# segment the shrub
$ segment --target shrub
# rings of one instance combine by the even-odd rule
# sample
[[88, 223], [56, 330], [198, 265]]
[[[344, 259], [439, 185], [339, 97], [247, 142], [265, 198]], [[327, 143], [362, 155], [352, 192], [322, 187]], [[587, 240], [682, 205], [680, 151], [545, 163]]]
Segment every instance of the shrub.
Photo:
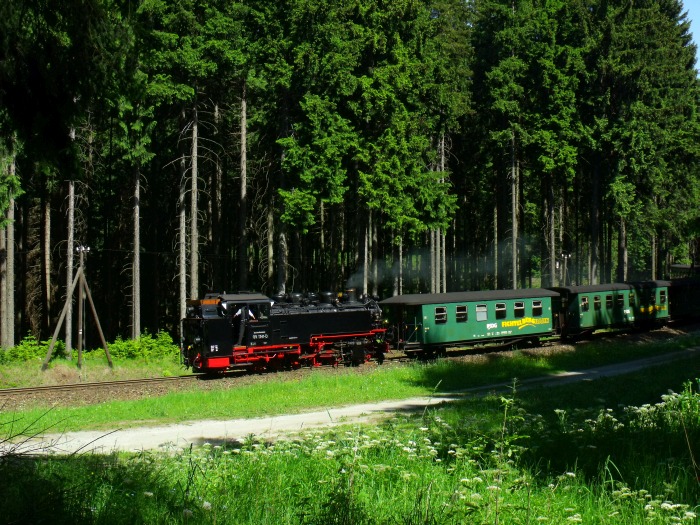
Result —
[[[43, 361], [50, 345], [50, 341], [39, 342], [33, 335], [29, 334], [16, 346], [8, 349], [0, 353], [0, 364], [15, 362]], [[51, 358], [61, 357], [65, 356], [65, 345], [63, 341], [57, 340], [55, 344]]]
[[147, 333], [142, 335], [137, 339], [130, 339], [126, 340], [119, 338], [109, 345], [110, 354], [115, 359], [143, 359], [147, 361], [155, 359], [159, 359], [177, 357], [180, 349], [174, 343], [170, 335], [167, 332], [161, 331], [154, 336]]
[[[111, 356], [116, 359], [135, 359], [154, 360], [178, 357], [179, 349], [167, 332], [161, 331], [154, 336], [147, 333], [134, 340], [118, 338], [112, 343], [108, 345]], [[50, 341], [39, 342], [33, 335], [27, 335], [18, 345], [4, 351], [0, 351], [0, 364], [6, 364], [20, 362], [43, 361], [50, 345]], [[50, 359], [66, 357], [65, 343], [57, 339]], [[94, 354], [102, 352], [86, 352]]]

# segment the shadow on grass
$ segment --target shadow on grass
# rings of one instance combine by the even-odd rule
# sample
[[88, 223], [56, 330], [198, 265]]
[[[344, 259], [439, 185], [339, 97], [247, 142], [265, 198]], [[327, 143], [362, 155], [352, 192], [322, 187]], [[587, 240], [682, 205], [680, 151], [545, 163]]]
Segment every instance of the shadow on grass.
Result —
[[[698, 396], [700, 372], [700, 361], [692, 359], [673, 362], [629, 374], [557, 386], [520, 388], [516, 381], [514, 390], [477, 396], [434, 412], [450, 422], [454, 436], [439, 436], [439, 440], [449, 440], [459, 443], [468, 443], [479, 437], [487, 436], [493, 450], [508, 437], [517, 436], [517, 455], [519, 463], [544, 482], [568, 471], [575, 471], [588, 479], [651, 490], [655, 497], [674, 498], [681, 501], [700, 501], [700, 400]], [[512, 399], [508, 412], [504, 411], [504, 399]], [[425, 381], [434, 381], [435, 377], [428, 377]]]
[[5, 456], [0, 459], [0, 500], [2, 504], [1, 524], [86, 524], [99, 523], [120, 524], [181, 522], [184, 513], [194, 513], [186, 509], [197, 508], [187, 487], [165, 485], [168, 476], [159, 471], [159, 465], [141, 457], [126, 461], [115, 455], [101, 455], [86, 454], [67, 456]]
[[602, 334], [594, 339], [571, 344], [488, 352], [468, 355], [461, 360], [427, 362], [415, 384], [423, 387], [434, 388], [438, 391], [457, 391], [491, 384], [510, 383], [535, 377], [551, 375], [565, 371], [574, 371], [676, 353], [686, 349], [700, 346], [700, 336], [694, 331], [688, 333], [676, 331], [676, 333], [662, 332], [645, 332], [629, 335]]

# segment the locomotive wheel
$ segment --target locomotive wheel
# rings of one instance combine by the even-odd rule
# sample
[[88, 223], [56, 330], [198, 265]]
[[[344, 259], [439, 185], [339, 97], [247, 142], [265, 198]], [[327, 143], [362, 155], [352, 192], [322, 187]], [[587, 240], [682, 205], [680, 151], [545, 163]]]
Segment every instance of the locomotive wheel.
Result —
[[364, 348], [355, 348], [352, 352], [351, 362], [352, 366], [359, 366], [366, 361], [366, 352]]

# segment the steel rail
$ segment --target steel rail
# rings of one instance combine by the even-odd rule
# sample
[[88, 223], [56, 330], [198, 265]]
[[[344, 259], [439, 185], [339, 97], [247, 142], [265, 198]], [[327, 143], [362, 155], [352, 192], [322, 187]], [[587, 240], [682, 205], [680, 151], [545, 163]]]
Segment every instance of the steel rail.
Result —
[[82, 390], [120, 386], [151, 384], [170, 382], [183, 381], [194, 379], [199, 379], [199, 375], [194, 374], [169, 377], [147, 378], [109, 381], [104, 381], [81, 383], [73, 383], [58, 385], [44, 385], [29, 387], [17, 387], [0, 389], [0, 396], [11, 396], [25, 394], [30, 394], [46, 392], [58, 391]]

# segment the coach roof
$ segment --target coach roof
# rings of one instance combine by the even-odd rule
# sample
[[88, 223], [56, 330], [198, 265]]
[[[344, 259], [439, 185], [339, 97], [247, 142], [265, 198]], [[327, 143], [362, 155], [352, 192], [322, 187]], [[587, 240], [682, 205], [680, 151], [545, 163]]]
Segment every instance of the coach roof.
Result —
[[410, 294], [400, 295], [385, 299], [380, 302], [380, 305], [411, 305], [434, 304], [462, 303], [483, 301], [500, 300], [553, 297], [560, 296], [557, 292], [551, 290], [540, 288], [534, 288], [530, 289], [504, 290], [471, 291], [453, 292], [434, 294]]

